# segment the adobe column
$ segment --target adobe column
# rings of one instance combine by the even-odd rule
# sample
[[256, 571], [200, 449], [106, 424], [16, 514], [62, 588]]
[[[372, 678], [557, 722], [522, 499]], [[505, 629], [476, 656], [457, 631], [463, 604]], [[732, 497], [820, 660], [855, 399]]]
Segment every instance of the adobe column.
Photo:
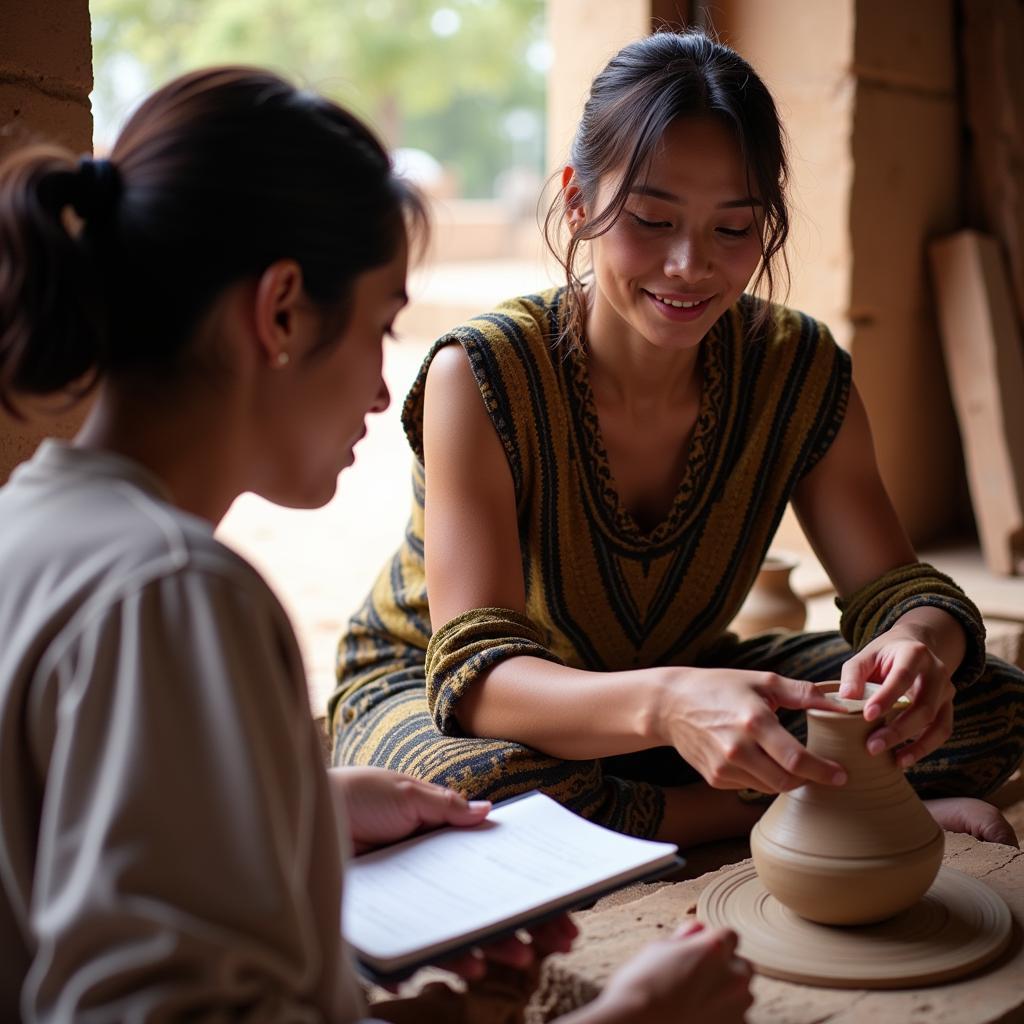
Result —
[[[853, 354], [856, 381], [870, 417], [881, 474], [911, 539], [921, 547], [956, 532], [967, 508], [962, 458], [923, 259], [927, 242], [960, 224], [960, 145], [956, 84], [955, 12], [953, 0], [834, 0], [813, 5], [803, 0], [716, 0], [703, 6], [726, 42], [736, 47], [758, 70], [775, 97], [789, 137], [793, 193], [790, 304], [827, 322], [839, 342]], [[783, 526], [786, 546], [799, 546], [798, 531]]]
[[595, 3], [591, 0], [547, 0], [548, 35], [553, 51], [553, 58], [548, 77], [547, 112], [547, 166], [552, 173], [563, 166], [593, 78], [604, 65], [622, 46], [666, 24], [678, 28], [689, 22], [690, 0], [617, 0], [613, 3]]
[[[77, 153], [92, 151], [92, 116], [88, 97], [92, 87], [91, 24], [87, 0], [4, 0], [0, 5], [0, 155], [12, 147], [36, 139], [61, 143]], [[0, 483], [4, 482], [13, 466], [31, 454], [42, 437], [55, 434], [67, 436], [76, 429], [82, 413], [78, 410], [43, 417], [33, 416], [31, 423], [19, 423], [0, 411]]]

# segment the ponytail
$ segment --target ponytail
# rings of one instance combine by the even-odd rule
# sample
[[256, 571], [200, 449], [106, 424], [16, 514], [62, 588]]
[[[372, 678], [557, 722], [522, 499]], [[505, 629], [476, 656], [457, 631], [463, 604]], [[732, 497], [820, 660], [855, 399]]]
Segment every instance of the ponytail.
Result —
[[63, 149], [47, 146], [34, 146], [11, 155], [0, 167], [0, 405], [15, 417], [21, 418], [15, 395], [44, 395], [62, 390], [84, 395], [93, 383], [102, 360], [106, 320], [96, 267], [82, 239], [82, 231], [73, 225], [69, 209], [80, 217], [98, 216], [100, 207], [112, 194], [107, 171], [94, 172], [92, 162], [86, 158], [77, 169], [73, 157]]
[[390, 260], [411, 228], [419, 234], [426, 216], [419, 195], [394, 175], [387, 152], [362, 121], [324, 97], [299, 90], [271, 72], [242, 66], [198, 70], [174, 80], [148, 98], [128, 121], [111, 151], [111, 160], [75, 159], [61, 149], [34, 147], [15, 154], [0, 166], [0, 404], [16, 415], [15, 397], [66, 391], [81, 395], [103, 378], [148, 376], [162, 384], [192, 364], [188, 352], [201, 319], [225, 288], [238, 281], [257, 278], [275, 260], [293, 258], [302, 269], [304, 289], [325, 320], [325, 345], [335, 343], [350, 312], [355, 277]]

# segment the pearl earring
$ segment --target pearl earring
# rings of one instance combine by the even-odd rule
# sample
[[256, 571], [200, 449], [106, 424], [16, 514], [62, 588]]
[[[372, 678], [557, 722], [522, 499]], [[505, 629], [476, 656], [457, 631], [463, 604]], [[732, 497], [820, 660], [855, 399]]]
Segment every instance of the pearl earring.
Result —
[[290, 360], [289, 354], [285, 351], [281, 351], [276, 354], [273, 364], [275, 368], [283, 368], [289, 364]]

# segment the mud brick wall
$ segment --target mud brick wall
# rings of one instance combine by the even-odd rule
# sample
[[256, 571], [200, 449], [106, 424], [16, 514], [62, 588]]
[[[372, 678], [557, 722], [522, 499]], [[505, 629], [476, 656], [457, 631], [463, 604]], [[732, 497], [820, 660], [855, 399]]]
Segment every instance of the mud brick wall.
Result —
[[957, 529], [969, 513], [960, 445], [940, 347], [925, 258], [926, 241], [962, 224], [961, 149], [954, 0], [910, 0], [894, 5], [883, 0], [843, 0], [811, 5], [799, 0], [717, 0], [711, 9], [718, 32], [755, 64], [775, 96], [790, 139], [794, 206], [789, 303], [825, 321], [854, 358], [856, 382], [867, 406], [883, 478], [914, 541], [923, 545]]
[[[92, 144], [92, 116], [88, 97], [93, 83], [90, 20], [87, 0], [4, 0], [0, 5], [0, 155], [15, 146], [38, 139], [60, 142], [76, 152], [90, 151]], [[15, 464], [31, 454], [41, 437], [55, 433], [65, 435], [74, 431], [82, 414], [39, 414], [29, 424], [19, 423], [0, 411], [0, 482], [4, 481]]]

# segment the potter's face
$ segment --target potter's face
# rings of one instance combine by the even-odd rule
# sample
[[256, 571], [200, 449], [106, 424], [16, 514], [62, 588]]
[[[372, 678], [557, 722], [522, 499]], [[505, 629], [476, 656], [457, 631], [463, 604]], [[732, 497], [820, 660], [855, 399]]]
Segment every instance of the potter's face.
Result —
[[[656, 346], [673, 349], [696, 346], [719, 317], [736, 301], [753, 275], [761, 256], [762, 206], [753, 195], [736, 137], [716, 119], [687, 118], [674, 121], [665, 133], [645, 175], [639, 177], [626, 200], [625, 208], [609, 230], [590, 242], [595, 281], [592, 316], [595, 321], [635, 335]], [[602, 210], [609, 202], [620, 179], [601, 181], [593, 210]]]

